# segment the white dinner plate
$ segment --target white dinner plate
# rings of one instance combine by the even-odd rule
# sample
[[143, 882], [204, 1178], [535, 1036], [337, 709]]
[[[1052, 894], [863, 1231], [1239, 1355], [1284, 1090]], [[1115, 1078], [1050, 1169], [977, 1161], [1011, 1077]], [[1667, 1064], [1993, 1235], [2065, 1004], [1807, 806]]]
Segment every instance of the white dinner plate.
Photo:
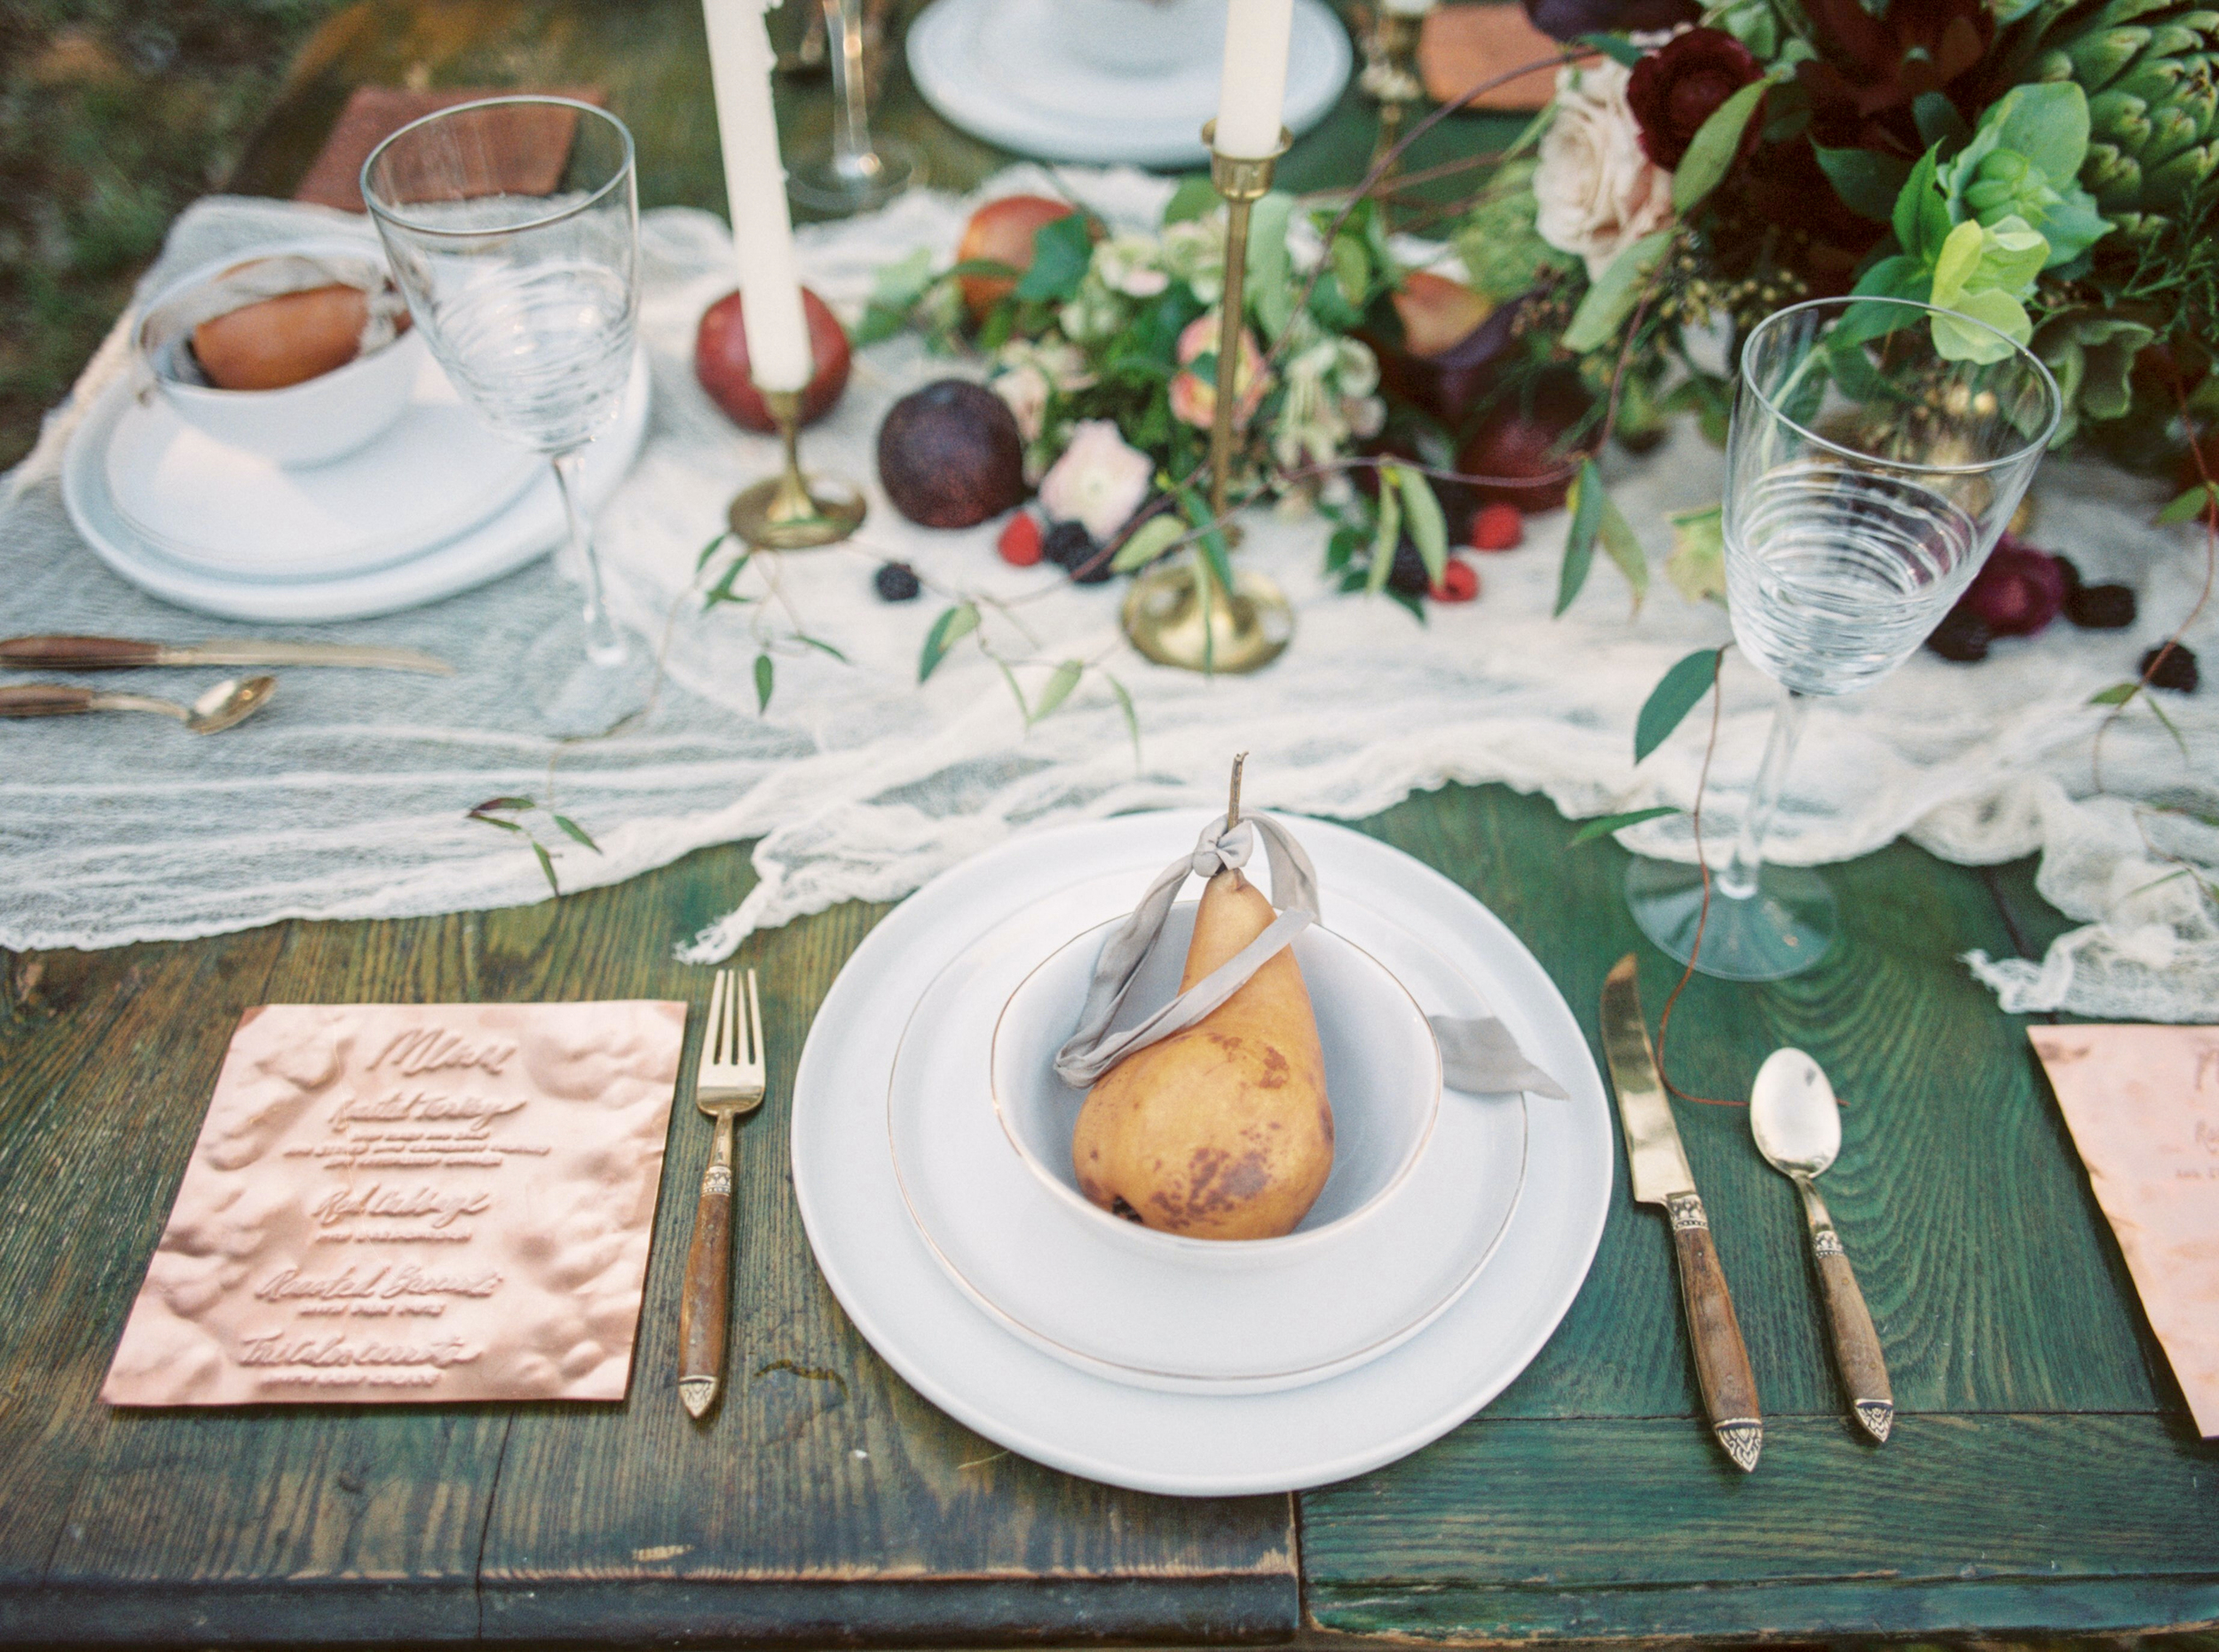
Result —
[[[64, 502], [72, 523], [91, 550], [119, 575], [159, 597], [205, 613], [248, 621], [289, 623], [347, 620], [396, 612], [452, 596], [514, 571], [555, 547], [565, 532], [561, 500], [545, 462], [526, 486], [493, 517], [417, 555], [373, 569], [330, 577], [245, 578], [189, 565], [154, 546], [122, 515], [107, 480], [106, 454], [118, 422], [131, 399], [130, 383], [119, 380], [97, 398], [70, 437], [61, 472]], [[649, 379], [644, 353], [636, 358], [617, 421], [585, 450], [581, 494], [588, 513], [607, 500], [630, 466], [644, 438], [649, 413]]]
[[[1154, 166], [1196, 165], [1209, 157], [1199, 130], [1218, 110], [1222, 34], [1197, 44], [1159, 74], [1133, 75], [1106, 71], [1074, 48], [1070, 30], [1055, 6], [1017, 0], [936, 0], [910, 26], [906, 50], [912, 74], [922, 96], [949, 122], [1002, 147], [1047, 159]], [[1331, 108], [1351, 73], [1351, 51], [1346, 28], [1320, 0], [1296, 0], [1292, 13], [1283, 121], [1297, 135], [1306, 130]]]
[[[1112, 1217], [1061, 1200], [1024, 1165], [986, 1098], [986, 1062], [995, 1019], [1016, 983], [1068, 937], [1129, 910], [1157, 866], [1136, 866], [1037, 900], [977, 938], [938, 974], [910, 1017], [888, 1084], [888, 1130], [902, 1196], [940, 1264], [984, 1308], [1032, 1344], [1081, 1370], [1142, 1387], [1204, 1394], [1260, 1393], [1322, 1380], [1384, 1355], [1436, 1319], [1478, 1277], [1513, 1213], [1524, 1174], [1527, 1100], [1520, 1096], [1476, 1097], [1449, 1092], [1413, 1168], [1366, 1210], [1299, 1247], [1212, 1243], [1137, 1249]], [[1433, 952], [1347, 894], [1332, 899], [1333, 929], [1380, 962], [1426, 1012], [1479, 1016], [1491, 1012], [1474, 989]], [[1360, 1035], [1333, 1020], [1333, 1004], [1315, 994], [1331, 1082], [1346, 1072], [1332, 1041]], [[1331, 1095], [1346, 1139], [1361, 1128], [1365, 1097], [1334, 1081]], [[1313, 929], [1295, 943], [1329, 944]]]
[[975, 1303], [936, 1263], [904, 1205], [886, 1131], [885, 1093], [905, 1017], [945, 964], [1001, 920], [1077, 882], [1072, 869], [1156, 869], [1188, 852], [1206, 817], [1199, 810], [1130, 816], [1017, 837], [936, 878], [883, 920], [848, 961], [820, 1009], [799, 1063], [793, 1103], [792, 1159], [797, 1205], [826, 1283], [863, 1335], [923, 1396], [997, 1443], [1045, 1464], [1106, 1482], [1172, 1495], [1234, 1495], [1290, 1490], [1344, 1479], [1408, 1454], [1457, 1425], [1501, 1391], [1543, 1347], [1579, 1290], [1599, 1238], [1614, 1178], [1615, 1142], [1601, 1080], [1576, 1021], [1544, 971], [1502, 922], [1457, 886], [1402, 853], [1346, 828], [1309, 819], [1291, 823], [1318, 869], [1327, 923], [1361, 907], [1425, 945], [1472, 985], [1536, 1062], [1564, 1083], [1569, 1101], [1529, 1103], [1525, 1186], [1497, 1248], [1473, 1284], [1431, 1326], [1381, 1356], [1326, 1380], [1260, 1395], [1173, 1394], [1090, 1374], [1034, 1348]]
[[328, 578], [368, 571], [418, 554], [490, 518], [547, 468], [544, 457], [498, 439], [463, 402], [414, 330], [390, 347], [408, 352], [419, 360], [410, 399], [392, 425], [352, 453], [318, 465], [289, 466], [225, 443], [187, 422], [161, 393], [125, 401], [107, 446], [105, 473], [116, 511], [149, 544], [176, 560], [211, 573], [242, 579]]

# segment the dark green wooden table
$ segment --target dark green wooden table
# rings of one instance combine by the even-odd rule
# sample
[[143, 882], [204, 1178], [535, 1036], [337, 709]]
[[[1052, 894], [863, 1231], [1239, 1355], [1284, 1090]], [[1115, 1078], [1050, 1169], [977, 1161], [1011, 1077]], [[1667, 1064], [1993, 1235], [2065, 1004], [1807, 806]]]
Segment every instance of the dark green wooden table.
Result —
[[[670, 1393], [676, 1285], [707, 1132], [679, 1097], [631, 1400], [625, 1404], [111, 1413], [95, 1397], [240, 1010], [258, 1002], [704, 997], [705, 974], [671, 961], [672, 945], [738, 903], [752, 881], [744, 848], [710, 850], [623, 886], [509, 911], [386, 923], [294, 923], [201, 942], [8, 958], [0, 1015], [0, 1640], [16, 1642], [878, 1642], [1757, 1639], [2114, 1633], [2219, 1623], [2219, 1449], [2198, 1442], [2022, 1032], [1965, 973], [1959, 953], [2037, 950], [2058, 927], [2023, 866], [1975, 873], [1899, 846], [1837, 870], [1849, 937], [1820, 971], [1771, 988], [1697, 982], [1674, 1024], [1677, 1074], [1693, 1089], [1731, 1092], [1781, 1043], [1812, 1050], [1850, 1100], [1844, 1159], [1827, 1184], [1890, 1356], [1900, 1417], [1892, 1442], [1875, 1449], [1842, 1419], [1790, 1190], [1754, 1156], [1739, 1111], [1683, 1108], [1682, 1124], [1740, 1308], [1769, 1421], [1761, 1469], [1743, 1478], [1714, 1449], [1698, 1416], [1662, 1224], [1618, 1195], [1586, 1286], [1550, 1347], [1482, 1416], [1398, 1466], [1302, 1497], [1181, 1502], [1112, 1490], [1038, 1468], [958, 1427], [916, 1396], [864, 1346], [816, 1276], [789, 1192], [785, 1101], [809, 1020], [840, 966], [884, 908], [849, 905], [747, 943], [770, 992], [771, 1102], [742, 1135], [732, 1391], [707, 1427], [689, 1423]], [[353, 83], [599, 83], [641, 136], [646, 200], [719, 202], [694, 0], [376, 0], [340, 13], [310, 47], [245, 176], [284, 194]], [[1591, 1030], [1603, 972], [1639, 949], [1645, 995], [1660, 1006], [1676, 971], [1639, 942], [1618, 894], [1626, 858], [1611, 844], [1569, 851], [1571, 829], [1544, 802], [1451, 787], [1356, 824], [1457, 878], [1522, 936]], [[889, 125], [928, 146], [943, 180], [969, 182], [998, 158], [924, 113], [894, 75]], [[1289, 162], [1297, 186], [1348, 176], [1370, 148], [1368, 116], [1351, 99]], [[821, 92], [800, 90], [791, 125], [821, 124]], [[1477, 123], [1443, 134], [1444, 154], [1489, 141]]]

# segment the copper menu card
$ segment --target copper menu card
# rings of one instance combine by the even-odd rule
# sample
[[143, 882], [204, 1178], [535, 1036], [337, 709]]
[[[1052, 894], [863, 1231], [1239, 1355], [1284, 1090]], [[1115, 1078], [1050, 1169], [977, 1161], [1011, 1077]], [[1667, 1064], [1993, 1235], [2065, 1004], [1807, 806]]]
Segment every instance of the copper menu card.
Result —
[[2114, 1230], [2152, 1327], [2163, 1346], [2202, 1436], [2219, 1437], [2219, 1027], [2089, 1024], [2029, 1028], [2029, 1037], [2048, 1073], [2101, 1207]]
[[102, 1391], [118, 1405], [207, 1405], [281, 1402], [455, 1402], [535, 1399], [621, 1400], [627, 1388], [686, 1012], [683, 1003], [640, 1000], [585, 1003], [263, 1007], [247, 1011], [235, 1031], [192, 1156]]

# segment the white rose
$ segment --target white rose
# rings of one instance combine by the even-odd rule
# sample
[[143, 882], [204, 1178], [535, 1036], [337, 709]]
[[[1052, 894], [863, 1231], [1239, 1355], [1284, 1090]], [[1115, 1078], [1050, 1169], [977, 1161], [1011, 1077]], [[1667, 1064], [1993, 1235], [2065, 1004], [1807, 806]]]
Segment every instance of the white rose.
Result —
[[1671, 214], [1671, 175], [1648, 160], [1640, 145], [1638, 123], [1626, 99], [1629, 69], [1607, 59], [1591, 67], [1559, 70], [1553, 119], [1541, 144], [1533, 186], [1538, 207], [1536, 231], [1548, 244], [1584, 259], [1591, 280], [1599, 280], [1620, 250], [1664, 225]]
[[1150, 459], [1125, 442], [1114, 421], [1088, 419], [1076, 424], [1070, 444], [1046, 473], [1038, 488], [1041, 505], [1053, 521], [1078, 520], [1098, 544], [1106, 541], [1132, 517], [1147, 495], [1155, 470]]

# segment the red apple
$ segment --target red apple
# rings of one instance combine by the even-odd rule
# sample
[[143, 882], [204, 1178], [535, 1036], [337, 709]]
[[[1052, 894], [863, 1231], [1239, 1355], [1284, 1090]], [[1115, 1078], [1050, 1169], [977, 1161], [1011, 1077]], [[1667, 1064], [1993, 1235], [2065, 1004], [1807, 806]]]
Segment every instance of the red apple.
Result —
[[1592, 399], [1574, 373], [1552, 369], [1543, 374], [1528, 396], [1515, 399], [1487, 416], [1457, 454], [1457, 469], [1466, 476], [1504, 478], [1542, 478], [1530, 484], [1474, 482], [1473, 492], [1482, 502], [1503, 502], [1529, 515], [1562, 506], [1577, 459], [1561, 449], [1562, 439], [1586, 414]]
[[[696, 376], [712, 399], [738, 425], [765, 434], [777, 429], [774, 419], [751, 376], [750, 360], [743, 326], [741, 295], [735, 290], [705, 311], [697, 332], [695, 360]], [[821, 417], [837, 403], [849, 379], [851, 349], [839, 320], [816, 294], [804, 288], [802, 296], [810, 338], [815, 373], [802, 392], [801, 419], [805, 425]]]
[[[1034, 255], [1034, 238], [1041, 226], [1071, 215], [1075, 209], [1068, 202], [1034, 195], [1012, 195], [988, 202], [973, 213], [966, 226], [956, 251], [959, 262], [982, 260], [1004, 264], [1021, 274], [1031, 267]], [[983, 275], [966, 275], [959, 280], [964, 304], [975, 323], [998, 302], [1015, 289], [1016, 279]]]

